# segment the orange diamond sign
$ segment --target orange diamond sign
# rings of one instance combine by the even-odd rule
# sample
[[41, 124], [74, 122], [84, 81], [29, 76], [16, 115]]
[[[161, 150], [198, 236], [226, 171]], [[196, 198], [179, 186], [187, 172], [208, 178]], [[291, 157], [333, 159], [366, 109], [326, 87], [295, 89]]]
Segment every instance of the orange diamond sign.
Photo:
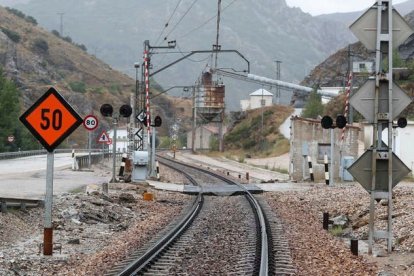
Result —
[[19, 119], [49, 152], [51, 152], [84, 121], [76, 112], [54, 88], [52, 87], [28, 109], [25, 113], [21, 115]]

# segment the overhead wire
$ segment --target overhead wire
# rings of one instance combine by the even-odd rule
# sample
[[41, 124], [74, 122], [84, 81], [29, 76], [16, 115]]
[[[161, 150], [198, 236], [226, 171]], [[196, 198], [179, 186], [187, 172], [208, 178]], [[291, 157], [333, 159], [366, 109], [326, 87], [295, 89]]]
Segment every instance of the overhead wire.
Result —
[[176, 5], [173, 11], [167, 21], [167, 23], [165, 23], [164, 27], [160, 33], [157, 39], [156, 40], [155, 44], [158, 44], [159, 40], [166, 29], [169, 25], [169, 23], [177, 10], [179, 6], [182, 1], [183, 0], [179, 0]]
[[194, 0], [190, 6], [181, 17], [179, 20], [167, 34], [164, 39], [165, 40], [167, 40], [168, 36], [174, 31], [181, 22], [192, 8], [199, 0]]
[[[213, 20], [217, 18], [217, 15], [214, 15], [205, 21], [205, 22], [198, 26], [194, 28], [188, 32], [176, 38], [181, 38], [185, 37], [193, 32], [198, 30], [203, 27], [207, 24]], [[221, 10], [222, 12], [232, 5], [239, 0], [234, 0], [231, 2]]]

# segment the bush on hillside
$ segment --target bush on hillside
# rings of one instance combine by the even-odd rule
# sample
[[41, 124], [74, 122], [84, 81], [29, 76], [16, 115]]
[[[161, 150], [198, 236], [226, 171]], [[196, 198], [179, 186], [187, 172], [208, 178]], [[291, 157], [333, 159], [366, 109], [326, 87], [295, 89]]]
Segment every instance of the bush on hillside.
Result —
[[35, 18], [31, 16], [27, 16], [21, 11], [14, 8], [12, 8], [6, 7], [6, 10], [15, 15], [25, 20], [25, 21], [34, 25], [37, 25], [38, 23], [36, 19]]
[[7, 37], [11, 40], [16, 43], [20, 42], [21, 38], [21, 36], [16, 32], [5, 28], [1, 28], [2, 32], [7, 35]]
[[35, 52], [46, 53], [48, 52], [49, 47], [47, 41], [41, 38], [36, 38], [33, 43], [32, 48]]
[[60, 37], [60, 35], [59, 31], [55, 30], [52, 30], [51, 33], [56, 36], [59, 37]]
[[86, 91], [86, 84], [83, 82], [70, 82], [69, 85], [72, 90], [76, 92], [85, 93]]

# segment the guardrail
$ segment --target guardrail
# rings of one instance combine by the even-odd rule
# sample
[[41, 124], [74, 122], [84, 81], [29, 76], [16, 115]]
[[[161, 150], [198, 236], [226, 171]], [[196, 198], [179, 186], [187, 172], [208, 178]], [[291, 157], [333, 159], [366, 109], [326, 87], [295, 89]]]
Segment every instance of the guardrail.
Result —
[[[106, 158], [108, 159], [112, 156], [112, 152], [98, 152], [100, 153], [95, 153], [91, 154], [91, 164], [96, 164], [100, 162]], [[89, 155], [84, 155], [80, 156], [76, 156], [76, 160], [78, 167], [79, 170], [86, 169], [89, 167]], [[117, 152], [116, 154], [117, 162], [118, 160], [119, 162], [122, 157], [123, 152]]]
[[[47, 154], [47, 151], [44, 149], [40, 150], [23, 151], [15, 152], [8, 152], [0, 153], [0, 160], [3, 159], [11, 159], [24, 157], [31, 156]], [[57, 149], [56, 148], [55, 153], [71, 153], [73, 149]], [[78, 153], [88, 153], [89, 151], [88, 149], [75, 149], [77, 154]], [[92, 149], [91, 152], [95, 152], [94, 153], [98, 152], [102, 153], [102, 149]]]

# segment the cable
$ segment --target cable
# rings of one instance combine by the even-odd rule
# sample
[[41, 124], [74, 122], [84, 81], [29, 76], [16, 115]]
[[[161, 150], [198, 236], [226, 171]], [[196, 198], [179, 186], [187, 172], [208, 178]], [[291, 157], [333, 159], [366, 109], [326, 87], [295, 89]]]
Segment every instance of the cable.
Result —
[[[194, 60], [188, 57], [189, 58], [185, 58], [188, 60], [194, 62], [202, 62], [208, 59], [209, 59], [210, 55], [210, 53], [206, 58], [199, 60]], [[184, 55], [185, 57], [185, 52], [182, 51], [177, 42], [176, 46], [183, 57]]]
[[183, 15], [170, 31], [165, 37], [164, 40], [166, 40], [168, 36], [172, 33], [181, 22], [188, 13], [192, 8], [198, 0], [194, 0], [193, 2]]
[[[217, 18], [217, 15], [215, 15], [213, 16], [203, 23], [197, 27], [191, 30], [183, 35], [178, 37], [179, 38], [177, 39], [182, 38], [188, 35], [197, 30], [198, 30], [207, 24], [214, 19]], [[231, 2], [226, 6], [222, 9], [222, 12], [224, 12], [224, 10], [225, 10], [237, 1], [238, 0], [234, 0]]]
[[155, 44], [157, 45], [163, 33], [169, 25], [169, 23], [179, 6], [182, 1], [183, 0], [179, 0], [172, 13], [167, 21], [167, 22], [164, 26], [164, 27], [156, 40]]

